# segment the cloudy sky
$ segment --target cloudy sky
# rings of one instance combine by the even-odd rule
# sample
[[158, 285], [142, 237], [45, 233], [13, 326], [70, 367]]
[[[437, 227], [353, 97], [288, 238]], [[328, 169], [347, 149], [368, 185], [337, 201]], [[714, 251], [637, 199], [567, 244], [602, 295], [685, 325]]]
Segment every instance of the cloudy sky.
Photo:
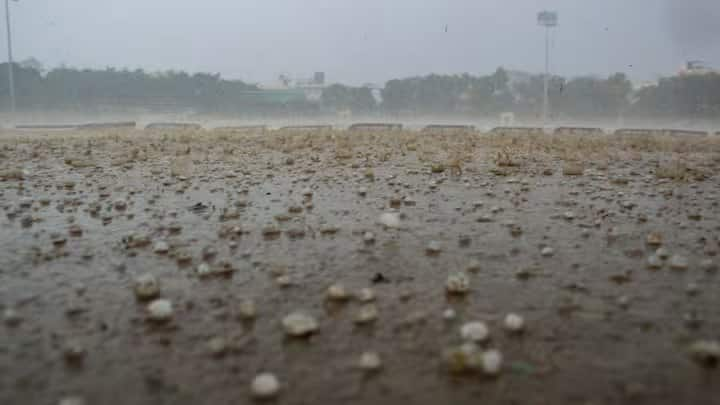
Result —
[[432, 73], [488, 73], [500, 65], [514, 69], [540, 72], [543, 68], [543, 34], [535, 21], [537, 11], [547, 8], [559, 11], [561, 25], [553, 35], [554, 70], [563, 75], [600, 74], [624, 71], [637, 81], [673, 73], [688, 59], [702, 59], [720, 68], [720, 0], [243, 0], [22, 0], [12, 5], [17, 60], [33, 56], [51, 67], [63, 64], [81, 67], [140, 67], [150, 70], [181, 69], [189, 71], [220, 72], [223, 76], [257, 82], [270, 82], [281, 72], [296, 77], [310, 76], [313, 71], [325, 71], [330, 81], [360, 84], [366, 82], [382, 83], [391, 78]]

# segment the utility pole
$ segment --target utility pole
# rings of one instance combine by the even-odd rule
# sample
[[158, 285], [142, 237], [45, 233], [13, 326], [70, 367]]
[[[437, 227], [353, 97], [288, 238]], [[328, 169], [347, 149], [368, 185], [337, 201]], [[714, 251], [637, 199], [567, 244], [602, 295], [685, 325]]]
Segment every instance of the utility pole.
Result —
[[543, 11], [538, 14], [537, 20], [539, 25], [545, 28], [545, 66], [544, 81], [543, 104], [542, 123], [545, 128], [548, 124], [548, 119], [550, 106], [549, 97], [550, 65], [550, 30], [558, 25], [558, 16], [557, 12], [551, 11]]
[[6, 16], [7, 39], [8, 61], [8, 74], [10, 94], [11, 110], [11, 123], [13, 127], [15, 125], [16, 113], [15, 84], [14, 80], [13, 57], [12, 43], [11, 22], [9, 0], [5, 0]]

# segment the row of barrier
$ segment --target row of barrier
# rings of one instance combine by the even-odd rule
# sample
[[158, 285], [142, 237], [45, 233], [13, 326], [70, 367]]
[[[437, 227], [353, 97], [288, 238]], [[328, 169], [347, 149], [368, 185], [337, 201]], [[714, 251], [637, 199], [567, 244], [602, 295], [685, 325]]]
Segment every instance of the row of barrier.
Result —
[[[551, 132], [556, 135], [566, 135], [597, 136], [609, 134], [620, 136], [708, 136], [712, 134], [711, 132], [695, 130], [661, 129], [633, 128], [623, 128], [612, 131], [607, 131], [601, 128], [593, 127], [558, 127]], [[542, 127], [496, 127], [489, 132], [496, 135], [538, 135], [547, 133]], [[720, 137], [720, 130], [714, 134]]]
[[[632, 128], [623, 128], [610, 132], [598, 127], [575, 127], [563, 126], [553, 129], [552, 134], [560, 135], [598, 136], [608, 134], [613, 134], [619, 136], [709, 136], [711, 132], [694, 130]], [[120, 122], [73, 124], [17, 125], [16, 129], [29, 130], [64, 130], [133, 129], [137, 128], [137, 123], [133, 121]], [[403, 130], [403, 125], [396, 123], [357, 123], [349, 126], [347, 130], [355, 132], [390, 132]], [[541, 135], [547, 133], [545, 129], [540, 127], [502, 126], [493, 128], [489, 133], [497, 135]], [[475, 132], [476, 128], [471, 125], [436, 125], [426, 125], [421, 131], [426, 133], [447, 134], [454, 134]], [[203, 130], [202, 124], [194, 123], [158, 122], [145, 125], [144, 130]], [[218, 131], [253, 133], [264, 133], [271, 129], [266, 125], [250, 125], [246, 126], [226, 126], [212, 129]], [[292, 132], [315, 131], [329, 131], [335, 128], [331, 125], [301, 125], [280, 127], [277, 131]], [[720, 130], [714, 134], [720, 136]]]

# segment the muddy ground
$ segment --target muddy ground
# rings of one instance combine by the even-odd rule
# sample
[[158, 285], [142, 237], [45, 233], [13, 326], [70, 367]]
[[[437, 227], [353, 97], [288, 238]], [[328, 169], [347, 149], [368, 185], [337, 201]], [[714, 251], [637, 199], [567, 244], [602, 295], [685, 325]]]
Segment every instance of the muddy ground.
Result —
[[[4, 319], [0, 327], [0, 404], [242, 404], [254, 401], [250, 382], [262, 371], [276, 374], [281, 388], [270, 404], [472, 404], [720, 404], [720, 373], [711, 347], [700, 361], [689, 350], [695, 342], [720, 340], [720, 276], [717, 271], [720, 231], [720, 143], [719, 139], [530, 137], [508, 137], [473, 134], [350, 134], [341, 132], [252, 135], [228, 133], [67, 132], [61, 133], [5, 133], [0, 136], [0, 305]], [[497, 376], [448, 364], [447, 352], [463, 343], [460, 327], [468, 321], [485, 321], [491, 336], [477, 350], [498, 349], [503, 355], [502, 371]], [[160, 281], [160, 297], [173, 302], [172, 320], [158, 323], [149, 318], [148, 303], [135, 296], [135, 279], [148, 273]], [[286, 337], [281, 320], [297, 310], [316, 318], [320, 329], [307, 338]], [[462, 273], [471, 281], [467, 294], [449, 294], [445, 286], [449, 274]], [[506, 332], [502, 321], [508, 313], [520, 314], [526, 322], [523, 333]], [[383, 362], [375, 372], [357, 367], [362, 352], [376, 352]], [[329, 300], [326, 291], [332, 284], [341, 284], [351, 297], [346, 301]], [[356, 324], [359, 309], [375, 305], [378, 320]], [[374, 304], [361, 303], [355, 294], [370, 287], [376, 296]], [[249, 302], [258, 310], [254, 320], [248, 313]]]

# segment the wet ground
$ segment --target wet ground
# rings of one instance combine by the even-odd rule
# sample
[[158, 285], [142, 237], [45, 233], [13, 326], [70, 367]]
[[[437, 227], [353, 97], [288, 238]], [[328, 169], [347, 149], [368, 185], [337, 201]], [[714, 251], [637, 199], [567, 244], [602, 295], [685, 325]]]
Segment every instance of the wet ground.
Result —
[[[233, 404], [254, 402], [251, 382], [260, 372], [274, 373], [281, 386], [269, 403], [288, 404], [502, 403], [507, 404], [720, 404], [720, 372], [713, 344], [720, 339], [720, 277], [717, 273], [720, 232], [720, 143], [717, 139], [529, 137], [405, 133], [383, 134], [313, 133], [283, 134], [78, 132], [41, 134], [7, 133], [0, 136], [0, 310], [0, 404]], [[484, 321], [491, 337], [473, 347], [479, 352], [497, 348], [502, 354], [502, 369], [497, 375], [447, 355], [464, 343], [460, 328], [469, 321]], [[151, 320], [147, 302], [136, 295], [136, 279], [149, 274], [160, 283], [159, 297], [173, 303], [170, 321]], [[297, 310], [315, 318], [320, 327], [308, 337], [288, 337], [281, 320]], [[508, 313], [520, 314], [526, 325], [521, 333], [508, 332], [502, 322]], [[449, 275], [469, 280], [469, 292], [452, 294], [446, 286]], [[363, 352], [376, 352], [382, 363], [377, 371], [358, 365]], [[710, 342], [700, 354], [689, 351], [697, 341]], [[367, 310], [377, 309], [377, 319], [357, 320]]]

